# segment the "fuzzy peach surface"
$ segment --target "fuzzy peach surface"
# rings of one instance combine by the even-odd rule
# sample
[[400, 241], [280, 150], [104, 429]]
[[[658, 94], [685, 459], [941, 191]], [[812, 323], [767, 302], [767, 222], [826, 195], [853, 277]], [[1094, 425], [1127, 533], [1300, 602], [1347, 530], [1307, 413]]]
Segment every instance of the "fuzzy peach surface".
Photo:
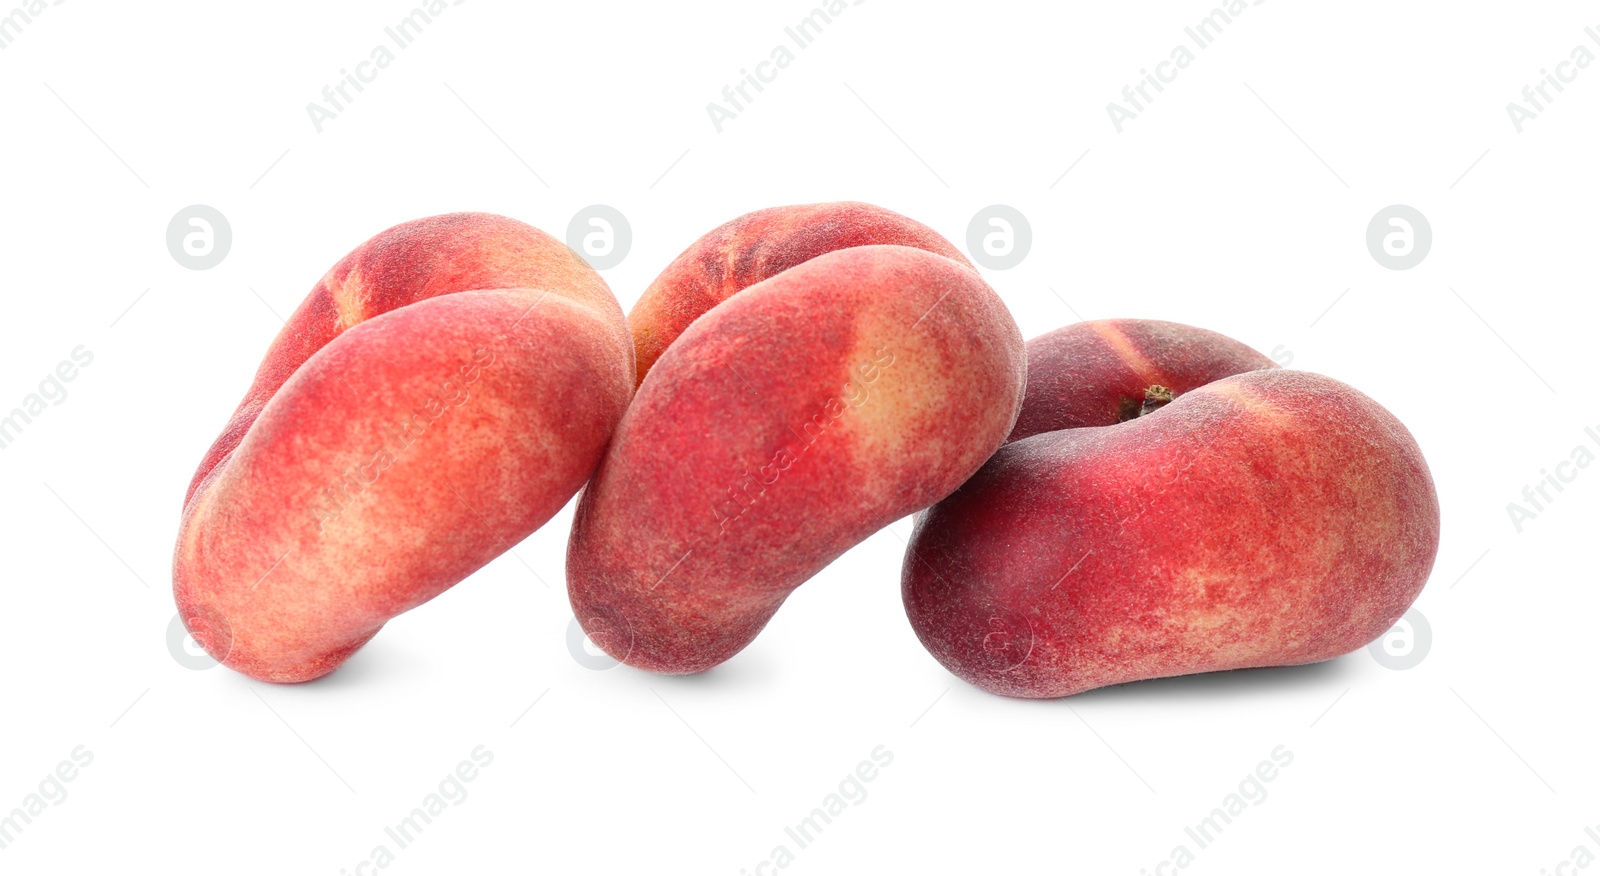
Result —
[[620, 308], [602, 279], [562, 243], [523, 223], [490, 214], [460, 213], [404, 223], [374, 237], [341, 260], [313, 289], [271, 346], [244, 400], [199, 467], [187, 495], [174, 561], [174, 593], [190, 632], [222, 663], [258, 679], [301, 682], [330, 672], [376, 633], [387, 620], [434, 597], [545, 523], [587, 480], [631, 395], [632, 351]]
[[1136, 679], [1331, 659], [1379, 638], [1419, 595], [1438, 551], [1438, 498], [1418, 444], [1389, 411], [1337, 379], [1278, 368], [1268, 357], [1217, 332], [1156, 320], [1098, 320], [1057, 329], [1028, 341], [1027, 396], [1009, 442], [954, 494], [918, 517], [900, 580], [907, 616], [922, 644], [952, 672], [987, 691], [1018, 697], [1058, 697]]
[[637, 350], [637, 382], [642, 382], [658, 358], [692, 322], [739, 291], [828, 252], [865, 245], [898, 245], [926, 250], [971, 267], [959, 250], [929, 227], [881, 207], [857, 202], [831, 202], [770, 208], [746, 214], [705, 234], [677, 257], [645, 291], [627, 317]]
[[[1119, 422], [1117, 394], [1087, 387], [1079, 415], [1098, 424], [1052, 430], [1009, 442], [954, 494], [919, 516], [901, 577], [904, 602], [913, 628], [932, 655], [958, 676], [988, 691], [1018, 697], [1059, 697], [1110, 684], [1173, 675], [1325, 660], [1362, 647], [1387, 631], [1414, 601], [1430, 573], [1439, 541], [1439, 506], [1429, 471], [1414, 438], [1392, 414], [1351, 387], [1321, 375], [1277, 369], [1202, 336], [1187, 335], [1237, 366], [1261, 368], [1206, 382], [1203, 355], [1184, 367], [1163, 366], [1193, 387], [1159, 409]], [[1106, 325], [1075, 329], [1084, 361], [1052, 370], [1064, 374], [1099, 355]], [[1098, 367], [1117, 375], [1148, 356], [1124, 352]], [[1053, 417], [1063, 409], [1056, 395], [1037, 395], [1030, 377], [1030, 399], [1050, 398]], [[1124, 323], [1116, 332], [1122, 338], [1144, 330]]]
[[872, 244], [824, 253], [747, 287], [695, 319], [654, 363], [580, 503], [568, 552], [569, 593], [576, 615], [595, 642], [624, 663], [659, 672], [690, 673], [716, 666], [749, 644], [792, 590], [857, 542], [894, 520], [945, 496], [977, 469], [1009, 432], [1021, 400], [1024, 370], [1021, 336], [997, 295], [965, 264], [918, 248]]
[[1149, 387], [1160, 385], [1179, 395], [1218, 379], [1247, 371], [1279, 367], [1271, 359], [1244, 344], [1216, 332], [1172, 322], [1142, 319], [1111, 319], [1074, 323], [1028, 341], [1028, 378], [1025, 402], [1009, 441], [1060, 429], [1113, 424], [1136, 415]]

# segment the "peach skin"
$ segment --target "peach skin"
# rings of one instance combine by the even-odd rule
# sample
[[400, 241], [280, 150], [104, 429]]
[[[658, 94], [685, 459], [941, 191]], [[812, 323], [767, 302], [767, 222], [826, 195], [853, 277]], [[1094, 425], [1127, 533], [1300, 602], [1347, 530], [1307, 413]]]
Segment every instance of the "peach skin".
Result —
[[568, 552], [569, 593], [576, 616], [595, 643], [621, 662], [659, 673], [694, 673], [714, 667], [748, 646], [794, 589], [853, 545], [895, 520], [947, 495], [979, 467], [1009, 433], [1021, 401], [1025, 369], [1020, 333], [997, 295], [968, 265], [943, 255], [900, 245], [853, 246], [804, 259], [712, 306], [685, 328], [651, 367], [579, 505]]
[[1273, 360], [1242, 343], [1215, 332], [1178, 323], [1144, 319], [1112, 319], [1074, 323], [1027, 341], [1028, 379], [1024, 405], [1008, 442], [1057, 429], [1110, 425], [1138, 415], [1150, 386], [1162, 386], [1177, 396], [1212, 381], [1247, 371], [1279, 367]]
[[676, 258], [646, 290], [627, 317], [636, 347], [637, 381], [641, 382], [662, 352], [697, 318], [739, 291], [824, 253], [862, 245], [901, 245], [925, 250], [971, 266], [956, 247], [927, 226], [881, 207], [857, 202], [833, 202], [761, 209], [733, 220], [704, 235]]
[[[1392, 414], [1354, 388], [1322, 375], [1277, 369], [1232, 341], [1167, 324], [1118, 321], [1116, 332], [1130, 347], [1108, 356], [1103, 323], [1072, 330], [1073, 343], [1030, 341], [1030, 353], [1074, 359], [1052, 366], [1081, 380], [1076, 398], [1062, 403], [1067, 387], [1048, 397], [1053, 410], [1035, 420], [1078, 423], [1009, 442], [954, 494], [919, 516], [901, 574], [903, 598], [913, 630], [935, 658], [959, 677], [993, 693], [1021, 697], [1059, 697], [1126, 681], [1220, 670], [1317, 662], [1359, 649], [1387, 631], [1418, 596], [1431, 570], [1439, 540], [1439, 506], [1430, 473], [1414, 438]], [[1107, 388], [1144, 362], [1184, 392], [1149, 386], [1141, 410], [1127, 411], [1131, 386]], [[1212, 345], [1210, 355], [1165, 357], [1137, 339], [1154, 333]]]
[[599, 275], [561, 242], [521, 222], [489, 214], [461, 213], [423, 219], [390, 228], [349, 253], [322, 278], [273, 342], [245, 398], [201, 464], [188, 490], [174, 560], [174, 591], [181, 616], [197, 640], [225, 665], [260, 680], [301, 682], [332, 672], [391, 618], [436, 596], [541, 526], [581, 487], [594, 468], [632, 393], [632, 349], [620, 307]]

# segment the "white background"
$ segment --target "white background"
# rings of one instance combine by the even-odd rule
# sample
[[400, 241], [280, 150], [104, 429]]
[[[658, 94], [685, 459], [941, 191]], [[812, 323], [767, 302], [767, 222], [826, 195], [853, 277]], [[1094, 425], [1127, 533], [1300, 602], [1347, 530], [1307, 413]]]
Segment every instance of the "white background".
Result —
[[[1600, 25], [1586, 4], [1263, 4], [1249, 8], [1119, 135], [1104, 109], [1212, 8], [1205, 0], [1131, 4], [940, 4], [870, 0], [848, 8], [720, 134], [704, 107], [776, 46], [813, 4], [514, 4], [475, 0], [450, 7], [319, 134], [305, 106], [382, 41], [409, 3], [117, 4], [73, 0], [48, 7], [0, 53], [0, 265], [0, 409], [15, 406], [79, 344], [94, 354], [69, 391], [0, 453], [4, 602], [0, 612], [0, 814], [19, 804], [78, 744], [95, 759], [0, 855], [0, 871], [353, 872], [382, 843], [397, 854], [385, 872], [753, 872], [782, 843], [796, 855], [786, 872], [1154, 872], [1181, 842], [1196, 855], [1186, 872], [1556, 872], [1600, 821], [1592, 722], [1600, 466], [1586, 470], [1518, 534], [1505, 507], [1600, 425], [1594, 390], [1597, 64], [1518, 134], [1504, 108]], [[691, 679], [586, 669], [568, 652], [562, 560], [571, 507], [505, 557], [389, 627], [334, 675], [310, 685], [271, 687], [221, 668], [186, 670], [169, 652], [170, 558], [185, 487], [286, 315], [339, 256], [392, 223], [456, 209], [501, 212], [561, 235], [579, 207], [609, 203], [632, 221], [633, 251], [605, 276], [625, 309], [673, 255], [713, 226], [757, 207], [836, 199], [868, 200], [924, 221], [964, 247], [967, 222], [986, 204], [1011, 204], [1031, 220], [1035, 245], [1020, 267], [987, 274], [1029, 338], [1079, 318], [1152, 317], [1205, 326], [1357, 386], [1399, 415], [1428, 454], [1443, 508], [1443, 539], [1432, 579], [1416, 605], [1433, 628], [1432, 649], [1414, 670], [1385, 670], [1364, 650], [1318, 666], [1141, 683], [1049, 702], [1003, 700], [958, 682], [923, 651], [904, 618], [897, 581], [909, 519], [873, 536], [798, 590], [754, 645], [720, 668]], [[234, 247], [218, 268], [191, 272], [167, 254], [164, 229], [177, 210], [200, 202], [230, 219]], [[1413, 270], [1385, 270], [1365, 249], [1367, 221], [1394, 203], [1414, 205], [1432, 222], [1433, 251]], [[461, 800], [401, 851], [384, 835], [479, 744], [495, 756]], [[806, 849], [784, 835], [880, 744], [894, 762]], [[1295, 759], [1207, 849], [1184, 836], [1280, 744]]]

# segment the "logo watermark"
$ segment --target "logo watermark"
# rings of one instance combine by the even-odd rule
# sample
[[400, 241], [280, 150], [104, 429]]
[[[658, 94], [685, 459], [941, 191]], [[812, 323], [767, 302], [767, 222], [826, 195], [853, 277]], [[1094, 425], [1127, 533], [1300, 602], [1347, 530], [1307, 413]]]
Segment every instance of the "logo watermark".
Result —
[[220, 264], [232, 249], [231, 225], [221, 212], [207, 205], [192, 205], [177, 212], [170, 221], [166, 231], [167, 248], [173, 259], [180, 265], [191, 270], [207, 270]]
[[633, 636], [631, 626], [619, 612], [609, 607], [602, 606], [591, 610], [586, 623], [581, 623], [575, 615], [568, 625], [566, 641], [569, 652], [579, 665], [592, 670], [607, 670], [619, 665], [620, 661], [610, 656], [611, 652], [620, 653], [625, 658], [632, 652]]
[[1424, 615], [1413, 606], [1386, 632], [1367, 646], [1368, 653], [1382, 666], [1391, 670], [1403, 671], [1415, 668], [1424, 660], [1431, 649], [1432, 636], [1431, 626]]
[[1407, 270], [1421, 263], [1431, 248], [1431, 226], [1423, 214], [1415, 208], [1404, 205], [1392, 205], [1379, 211], [1370, 221], [1366, 231], [1367, 249], [1380, 266], [1393, 270]]
[[1007, 615], [990, 617], [981, 642], [982, 652], [982, 661], [987, 669], [999, 673], [1010, 672], [1025, 663], [1031, 654], [1035, 643], [1032, 626], [1026, 615], [1020, 612], [1012, 612]]
[[994, 270], [1006, 270], [1017, 266], [1025, 259], [1031, 249], [1031, 225], [1021, 212], [1010, 206], [997, 204], [983, 208], [975, 214], [969, 223], [966, 239], [969, 256], [980, 266]]
[[[190, 607], [187, 618], [181, 611], [173, 616], [166, 631], [166, 643], [170, 654], [179, 665], [190, 670], [205, 670], [213, 668], [230, 654], [233, 641], [231, 626], [219, 610], [207, 605]], [[221, 658], [213, 658], [215, 653]]]
[[566, 234], [566, 243], [596, 270], [606, 270], [618, 266], [626, 257], [631, 248], [631, 225], [621, 211], [607, 205], [595, 204], [579, 210], [570, 220]]

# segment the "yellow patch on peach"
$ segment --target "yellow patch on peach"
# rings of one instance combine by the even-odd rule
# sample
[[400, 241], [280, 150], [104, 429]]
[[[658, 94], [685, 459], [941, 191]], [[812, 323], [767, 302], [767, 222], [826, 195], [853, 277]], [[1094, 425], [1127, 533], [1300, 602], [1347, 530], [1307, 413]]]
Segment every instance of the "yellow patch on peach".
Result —
[[364, 287], [359, 274], [356, 270], [351, 270], [337, 286], [330, 286], [329, 293], [338, 316], [338, 327], [340, 331], [346, 330], [364, 321], [367, 317], [362, 294]]
[[1147, 358], [1112, 321], [1097, 321], [1090, 324], [1096, 333], [1129, 368], [1139, 375], [1144, 382], [1151, 385], [1165, 385], [1171, 382], [1154, 363]]
[[1293, 421], [1284, 410], [1268, 401], [1249, 387], [1236, 383], [1218, 382], [1210, 385], [1208, 389], [1236, 404], [1250, 414], [1276, 427], [1283, 428], [1290, 426]]

